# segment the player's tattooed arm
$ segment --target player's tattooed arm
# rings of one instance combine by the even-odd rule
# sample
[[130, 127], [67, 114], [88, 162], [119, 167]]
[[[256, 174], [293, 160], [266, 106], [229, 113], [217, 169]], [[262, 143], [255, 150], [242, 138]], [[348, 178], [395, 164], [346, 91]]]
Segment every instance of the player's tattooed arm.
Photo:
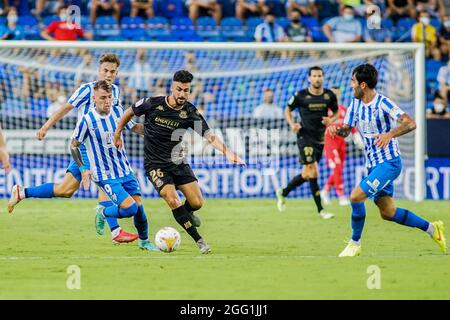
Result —
[[347, 137], [350, 133], [352, 128], [345, 124], [342, 125], [331, 125], [327, 128], [328, 132], [331, 136], [333, 136], [337, 135], [343, 137]]
[[83, 167], [84, 165], [79, 147], [81, 144], [82, 143], [74, 139], [72, 139], [72, 144], [71, 142], [70, 148], [71, 154], [74, 160], [77, 164], [79, 167]]
[[397, 120], [400, 124], [398, 127], [390, 131], [392, 135], [393, 138], [401, 136], [412, 131], [416, 129], [416, 124], [414, 120], [408, 114], [404, 113]]

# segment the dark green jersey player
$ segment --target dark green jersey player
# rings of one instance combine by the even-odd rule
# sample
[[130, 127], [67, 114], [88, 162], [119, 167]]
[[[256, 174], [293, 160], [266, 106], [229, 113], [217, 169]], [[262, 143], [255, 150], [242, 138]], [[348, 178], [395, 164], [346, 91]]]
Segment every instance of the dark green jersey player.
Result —
[[[322, 156], [324, 145], [324, 134], [327, 125], [336, 119], [338, 112], [337, 98], [331, 90], [323, 88], [323, 70], [316, 66], [309, 69], [308, 78], [310, 85], [308, 88], [297, 92], [291, 98], [285, 111], [285, 117], [291, 128], [297, 136], [297, 142], [300, 154], [300, 161], [303, 166], [302, 173], [293, 178], [285, 188], [276, 190], [278, 210], [285, 211], [285, 198], [291, 191], [305, 182], [309, 181], [312, 194], [318, 210], [319, 216], [325, 219], [334, 218], [333, 214], [324, 212], [323, 209], [320, 196], [320, 189], [318, 183], [318, 163]], [[301, 119], [300, 123], [295, 123], [292, 112], [297, 109]], [[334, 113], [331, 118], [327, 116], [330, 109]]]
[[[197, 180], [190, 166], [183, 160], [181, 143], [184, 133], [190, 128], [202, 136], [214, 147], [225, 155], [230, 163], [239, 164], [246, 164], [235, 153], [226, 147], [219, 137], [215, 135], [195, 106], [188, 101], [193, 75], [184, 69], [174, 73], [171, 96], [153, 97], [142, 99], [126, 110], [119, 122], [113, 139], [115, 144], [119, 149], [122, 145], [120, 133], [133, 116], [145, 116], [144, 129], [144, 165], [147, 176], [161, 196], [170, 207], [176, 220], [195, 241], [201, 253], [210, 253], [210, 247], [198, 233], [199, 219], [192, 213], [203, 206], [203, 198]], [[186, 196], [186, 201], [183, 205], [177, 193], [177, 188]]]

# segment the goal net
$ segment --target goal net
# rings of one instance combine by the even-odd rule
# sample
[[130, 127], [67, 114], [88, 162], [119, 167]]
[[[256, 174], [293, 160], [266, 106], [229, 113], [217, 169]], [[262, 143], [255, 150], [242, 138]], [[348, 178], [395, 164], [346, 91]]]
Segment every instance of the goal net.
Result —
[[[191, 132], [185, 134], [182, 144], [206, 197], [248, 198], [253, 197], [273, 197], [275, 189], [286, 184], [293, 177], [301, 172], [295, 134], [290, 129], [283, 117], [283, 111], [289, 99], [295, 92], [308, 86], [308, 68], [317, 65], [323, 68], [325, 75], [324, 87], [338, 87], [341, 91], [340, 105], [348, 106], [352, 98], [350, 81], [352, 69], [365, 61], [374, 64], [379, 71], [378, 91], [388, 96], [419, 122], [417, 131], [399, 138], [404, 167], [402, 173], [395, 183], [397, 197], [421, 200], [424, 194], [423, 129], [423, 46], [414, 44], [350, 44], [299, 44], [163, 43], [91, 42], [68, 43], [30, 42], [5, 42], [0, 44], [0, 120], [4, 130], [14, 169], [8, 176], [0, 170], [0, 197], [7, 197], [13, 185], [17, 183], [26, 186], [61, 180], [70, 161], [69, 140], [77, 120], [76, 112], [71, 113], [50, 130], [44, 142], [35, 138], [36, 132], [51, 114], [61, 106], [82, 83], [97, 80], [98, 59], [103, 53], [112, 52], [120, 56], [121, 64], [116, 84], [120, 85], [122, 104], [126, 107], [143, 97], [169, 94], [172, 73], [179, 69], [189, 69], [195, 76], [190, 100], [200, 109], [209, 123], [230, 147], [236, 150], [247, 162], [246, 168], [229, 165], [220, 154]], [[365, 174], [364, 153], [348, 138], [344, 174], [344, 188], [347, 195]], [[143, 169], [143, 140], [138, 136], [126, 133], [126, 148], [145, 197], [157, 196]], [[331, 171], [323, 156], [319, 164], [320, 175], [319, 184], [322, 188]], [[290, 193], [291, 197], [310, 197], [309, 184]], [[96, 189], [93, 185], [90, 191], [78, 190], [76, 197], [96, 197]]]

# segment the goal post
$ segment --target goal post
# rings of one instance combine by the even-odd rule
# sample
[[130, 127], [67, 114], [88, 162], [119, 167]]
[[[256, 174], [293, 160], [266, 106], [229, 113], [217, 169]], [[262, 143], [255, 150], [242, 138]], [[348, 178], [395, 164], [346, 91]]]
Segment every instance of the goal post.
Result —
[[[70, 159], [67, 148], [67, 138], [77, 119], [64, 119], [46, 143], [32, 141], [33, 133], [45, 120], [49, 105], [56, 103], [60, 96], [53, 91], [57, 86], [67, 100], [79, 82], [95, 79], [97, 71], [95, 59], [103, 52], [113, 52], [119, 55], [123, 63], [120, 68], [118, 84], [128, 86], [121, 91], [126, 104], [143, 95], [155, 95], [158, 88], [168, 91], [168, 84], [174, 70], [183, 68], [190, 69], [198, 81], [194, 87], [198, 95], [194, 102], [205, 105], [208, 121], [218, 126], [226, 141], [249, 157], [259, 152], [252, 149], [252, 145], [268, 149], [262, 158], [271, 163], [265, 170], [274, 176], [267, 177], [257, 176], [263, 165], [259, 162], [245, 171], [214, 162], [200, 164], [196, 172], [207, 187], [207, 195], [214, 197], [269, 197], [273, 192], [273, 187], [284, 183], [300, 169], [294, 135], [289, 130], [284, 119], [252, 118], [252, 111], [264, 100], [264, 90], [269, 89], [273, 91], [275, 103], [283, 109], [291, 95], [307, 85], [307, 69], [315, 64], [325, 68], [325, 86], [338, 86], [343, 88], [343, 105], [351, 100], [350, 71], [359, 63], [367, 61], [375, 63], [380, 72], [379, 91], [396, 102], [415, 118], [417, 125], [415, 132], [400, 138], [400, 148], [406, 160], [401, 180], [397, 185], [400, 197], [417, 201], [423, 200], [425, 196], [425, 62], [424, 45], [420, 43], [234, 43], [160, 42], [106, 42], [2, 41], [0, 45], [0, 117], [16, 171], [9, 176], [0, 174], [0, 196], [6, 197], [13, 182], [32, 183], [43, 182], [47, 179], [60, 179]], [[349, 145], [349, 158], [344, 172], [347, 192], [362, 175], [362, 153]], [[132, 156], [136, 167], [142, 167], [142, 141], [128, 134]], [[139, 51], [145, 51], [145, 68], [136, 69], [135, 64]], [[330, 173], [323, 159], [321, 165], [322, 176]], [[306, 189], [293, 192], [296, 197], [308, 196]], [[150, 185], [144, 188], [150, 196], [156, 196]], [[79, 196], [92, 196], [95, 190], [89, 192], [79, 191]], [[143, 184], [146, 177], [140, 171], [139, 178]], [[37, 178], [36, 167], [41, 170], [41, 177]], [[275, 162], [280, 175], [272, 170]], [[139, 80], [148, 88], [138, 87]], [[215, 154], [208, 151], [208, 157], [215, 158]], [[84, 60], [89, 55], [93, 58], [91, 62]], [[321, 187], [327, 177], [321, 177]], [[269, 129], [265, 134], [259, 129]], [[205, 155], [204, 147], [199, 154]], [[55, 165], [58, 171], [51, 169]]]

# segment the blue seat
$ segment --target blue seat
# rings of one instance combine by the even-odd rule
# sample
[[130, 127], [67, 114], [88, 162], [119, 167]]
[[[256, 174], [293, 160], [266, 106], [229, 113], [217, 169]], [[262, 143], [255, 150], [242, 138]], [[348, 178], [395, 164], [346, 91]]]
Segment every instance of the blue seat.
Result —
[[194, 37], [195, 35], [194, 27], [193, 23], [191, 19], [186, 17], [176, 17], [171, 20], [171, 27], [172, 35], [177, 38], [185, 38]]
[[430, 20], [430, 24], [434, 27], [435, 27], [438, 32], [441, 29], [442, 25], [441, 21], [439, 19], [435, 18], [431, 18]]
[[251, 17], [246, 20], [246, 35], [248, 36], [252, 36], [253, 38], [255, 30], [258, 25], [264, 22], [264, 19], [257, 17]]
[[40, 32], [37, 19], [33, 16], [27, 15], [23, 16], [20, 16], [18, 20], [18, 24], [22, 26], [23, 25], [25, 38], [29, 40], [37, 40], [41, 39], [40, 34]]
[[410, 42], [411, 40], [411, 28], [398, 27], [394, 27], [392, 31], [392, 35], [393, 41], [398, 42]]
[[395, 25], [399, 28], [407, 29], [411, 29], [414, 24], [418, 22], [415, 19], [411, 18], [401, 18], [397, 21], [397, 25]]
[[81, 26], [84, 31], [92, 32], [93, 28], [92, 22], [88, 16], [81, 16], [80, 19]]
[[233, 17], [226, 17], [228, 18], [223, 18], [221, 21], [221, 30], [222, 36], [231, 40], [237, 38], [241, 38], [245, 36], [245, 32], [244, 32], [242, 23], [240, 19]]
[[381, 21], [381, 27], [387, 28], [387, 29], [391, 30], [394, 26], [393, 20], [389, 18], [383, 18]]
[[94, 35], [96, 39], [101, 40], [106, 37], [118, 36], [120, 35], [120, 31], [119, 26], [116, 20], [111, 16], [99, 16], [96, 21], [96, 25], [94, 28]]
[[220, 33], [215, 20], [211, 17], [203, 16], [205, 17], [199, 17], [197, 21], [197, 35], [203, 38], [219, 37]]
[[150, 38], [159, 37], [157, 36], [165, 37], [170, 36], [170, 27], [169, 22], [165, 17], [157, 16], [156, 16], [151, 18], [146, 21], [147, 25], [147, 29], [146, 30], [147, 34]]
[[314, 17], [302, 17], [301, 20], [302, 24], [307, 27], [310, 28], [320, 27], [319, 26], [319, 21]]
[[426, 75], [426, 80], [429, 81], [436, 81], [439, 70], [443, 64], [442, 63], [442, 62], [434, 60], [435, 59], [426, 59], [425, 65]]
[[279, 25], [280, 25], [285, 31], [290, 24], [291, 24], [291, 20], [289, 18], [285, 17], [277, 17], [275, 21], [275, 23]]
[[130, 40], [133, 38], [139, 38], [144, 37], [146, 36], [144, 20], [140, 17], [124, 17], [121, 21], [121, 35], [125, 38]]
[[311, 29], [311, 35], [313, 39], [314, 42], [328, 42], [328, 39], [323, 32], [321, 27], [314, 27], [312, 28]]

